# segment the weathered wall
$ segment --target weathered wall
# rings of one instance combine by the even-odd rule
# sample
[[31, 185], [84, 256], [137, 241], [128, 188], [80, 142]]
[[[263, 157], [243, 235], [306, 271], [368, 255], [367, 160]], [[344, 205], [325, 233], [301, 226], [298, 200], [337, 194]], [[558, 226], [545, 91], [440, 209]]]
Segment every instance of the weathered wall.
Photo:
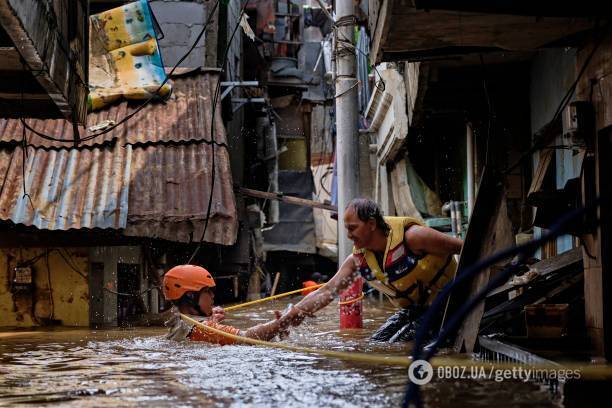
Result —
[[[565, 94], [576, 78], [576, 49], [549, 49], [540, 51], [533, 60], [531, 74], [530, 94], [531, 116], [531, 124], [532, 134], [536, 133], [545, 125], [553, 119], [554, 114]], [[580, 172], [580, 163], [575, 162], [577, 157], [572, 150], [562, 149], [556, 149], [555, 154], [556, 170], [555, 174], [556, 180], [556, 188], [563, 189], [567, 180], [578, 176]], [[572, 238], [567, 235], [558, 238], [556, 244], [557, 253], [565, 252], [573, 247]], [[532, 169], [537, 169], [539, 158], [539, 153], [535, 152]], [[555, 145], [563, 145], [567, 142], [559, 135], [555, 141]], [[538, 250], [537, 256], [541, 258], [541, 250]], [[536, 236], [539, 236], [539, 228], [536, 228]]]
[[[588, 253], [583, 249], [585, 288], [585, 314], [587, 330], [597, 355], [605, 356], [608, 361], [612, 361], [612, 286], [610, 280], [612, 269], [610, 258], [611, 250], [610, 203], [604, 200], [599, 210], [599, 219], [602, 220], [595, 233], [583, 235], [584, 243], [589, 249]], [[602, 39], [578, 85], [577, 99], [584, 101], [591, 100], [594, 109], [596, 134], [593, 149], [595, 153], [593, 167], [587, 166], [583, 174], [583, 180], [595, 181], [596, 186], [595, 195], [610, 198], [610, 155], [612, 151], [612, 138], [609, 133], [612, 122], [612, 83], [610, 75], [612, 71], [612, 35], [608, 31], [606, 37]], [[599, 40], [593, 39], [578, 54], [578, 67], [582, 67]]]
[[539, 51], [537, 55], [533, 58], [531, 73], [530, 96], [532, 133], [536, 133], [539, 130], [551, 120], [557, 108], [565, 93], [575, 79], [576, 71], [576, 53], [575, 49], [547, 49]]
[[[162, 57], [165, 66], [174, 66], [178, 61], [188, 50], [195, 41], [199, 33], [204, 26], [207, 16], [207, 7], [202, 0], [183, 1], [179, 0], [153, 0], [150, 4], [157, 20], [160, 25], [165, 36], [160, 42]], [[205, 65], [206, 51], [204, 34], [191, 54], [179, 65], [183, 67], [199, 67]]]
[[[0, 249], [0, 327], [13, 326], [26, 327], [44, 324], [51, 318], [66, 326], [89, 326], [89, 293], [87, 277], [88, 271], [88, 262], [86, 250], [67, 248], [68, 254], [65, 261], [55, 249], [49, 253], [47, 269], [46, 257], [42, 256], [33, 266], [34, 289], [32, 294], [12, 294], [10, 282], [13, 269], [19, 261], [25, 261], [45, 252], [45, 248], [19, 249]], [[86, 277], [81, 276], [69, 266], [67, 260], [71, 262], [76, 269]]]
[[[92, 273], [90, 277], [90, 287], [92, 288], [91, 299], [90, 317], [92, 326], [116, 326], [118, 323], [118, 297], [116, 293], [119, 289], [119, 277], [118, 264], [123, 264], [142, 265], [141, 247], [135, 246], [113, 246], [111, 247], [95, 247], [90, 249], [89, 253], [89, 257]], [[140, 292], [144, 291], [148, 285], [143, 274], [143, 268], [139, 266], [140, 282]], [[143, 293], [143, 301], [147, 304], [147, 294]]]

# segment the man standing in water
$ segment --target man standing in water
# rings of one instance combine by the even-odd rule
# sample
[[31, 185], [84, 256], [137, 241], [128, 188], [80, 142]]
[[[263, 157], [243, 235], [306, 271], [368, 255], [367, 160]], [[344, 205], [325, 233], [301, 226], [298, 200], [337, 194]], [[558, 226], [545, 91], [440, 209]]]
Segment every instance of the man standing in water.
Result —
[[462, 241], [425, 226], [415, 219], [408, 217], [383, 217], [380, 209], [374, 201], [367, 199], [355, 199], [350, 202], [345, 211], [344, 220], [348, 235], [354, 244], [353, 253], [348, 256], [332, 279], [324, 286], [307, 296], [284, 314], [281, 318], [282, 323], [289, 322], [295, 326], [299, 325], [305, 316], [309, 316], [329, 304], [338, 294], [344, 290], [360, 275], [364, 277], [370, 285], [385, 294], [400, 310], [389, 318], [373, 335], [372, 339], [378, 341], [408, 341], [414, 338], [418, 324], [418, 320], [441, 288], [455, 276], [456, 264], [451, 255], [461, 252]]
[[201, 341], [223, 345], [236, 343], [236, 340], [186, 322], [181, 318], [180, 314], [190, 315], [192, 319], [199, 321], [204, 325], [232, 335], [264, 340], [270, 340], [278, 334], [282, 337], [289, 333], [285, 330], [288, 324], [281, 326], [279, 319], [280, 313], [275, 311], [276, 319], [257, 325], [245, 330], [241, 330], [231, 326], [220, 324], [225, 314], [221, 307], [213, 307], [215, 282], [210, 272], [200, 266], [192, 265], [179, 265], [169, 270], [164, 276], [162, 289], [165, 299], [173, 303], [172, 313], [171, 317], [166, 323], [170, 330], [167, 338], [175, 340], [184, 340]]

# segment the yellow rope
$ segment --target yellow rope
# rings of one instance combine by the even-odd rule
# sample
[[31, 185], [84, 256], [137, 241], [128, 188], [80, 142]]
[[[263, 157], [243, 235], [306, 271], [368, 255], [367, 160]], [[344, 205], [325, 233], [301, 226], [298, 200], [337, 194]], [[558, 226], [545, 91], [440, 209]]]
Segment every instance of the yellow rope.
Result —
[[338, 304], [341, 305], [349, 305], [358, 301], [364, 298], [364, 293], [362, 292], [359, 297], [354, 298], [344, 301], [339, 301]]
[[[179, 314], [182, 319], [203, 329], [233, 340], [239, 343], [254, 345], [302, 353], [314, 354], [332, 358], [377, 365], [409, 367], [412, 361], [410, 358], [404, 356], [378, 355], [356, 352], [346, 352], [316, 349], [280, 343], [275, 343], [231, 334], [203, 324], [183, 314]], [[470, 360], [461, 360], [444, 357], [435, 357], [430, 362], [434, 368], [440, 367], [483, 368], [487, 370], [509, 370], [520, 367], [538, 370], [554, 370], [558, 372], [562, 370], [579, 370], [580, 378], [603, 379], [612, 379], [612, 367], [605, 365], [582, 365], [574, 363], [560, 364], [516, 364], [501, 362], [494, 363]]]
[[295, 290], [280, 294], [261, 299], [259, 299], [227, 307], [224, 308], [225, 311], [229, 311], [260, 303], [271, 300], [277, 299], [294, 294], [299, 293], [305, 290], [318, 289], [324, 285], [324, 283], [304, 288]]
[[221, 335], [240, 343], [281, 349], [296, 352], [322, 355], [328, 357], [354, 361], [394, 366], [403, 366], [408, 367], [411, 361], [408, 357], [398, 356], [376, 356], [364, 353], [354, 353], [325, 350], [319, 350], [310, 348], [279, 343], [275, 343], [231, 334], [203, 324], [181, 313], [182, 319], [203, 329], [216, 334]]

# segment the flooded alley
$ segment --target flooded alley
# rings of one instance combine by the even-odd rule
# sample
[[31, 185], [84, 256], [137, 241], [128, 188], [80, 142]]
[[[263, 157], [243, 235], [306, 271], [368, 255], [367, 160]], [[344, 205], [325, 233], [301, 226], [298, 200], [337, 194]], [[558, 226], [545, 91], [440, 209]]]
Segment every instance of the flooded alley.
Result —
[[337, 407], [446, 408], [469, 407], [607, 407], [612, 383], [612, 132], [612, 19], [605, 2], [393, 0], [0, 0], [0, 407]]
[[[406, 368], [378, 367], [253, 346], [218, 346], [192, 342], [175, 342], [164, 338], [167, 330], [160, 328], [131, 328], [111, 330], [59, 330], [0, 333], [0, 406], [173, 406], [196, 407], [200, 406], [231, 407], [250, 406], [295, 407], [398, 406], [403, 398], [407, 379]], [[424, 390], [428, 407], [478, 406], [487, 407], [520, 407], [555, 406], [554, 399], [545, 387], [523, 383], [465, 382], [432, 383]], [[331, 307], [317, 317], [293, 331], [287, 343], [332, 350], [355, 351], [396, 355], [408, 352], [407, 346], [383, 345], [367, 341], [371, 330], [381, 324], [392, 309], [379, 307], [374, 302], [366, 304], [365, 328], [339, 332], [337, 310]], [[242, 327], [269, 318], [271, 304], [242, 310], [230, 316], [227, 322]], [[284, 307], [284, 302], [276, 302], [273, 306]]]

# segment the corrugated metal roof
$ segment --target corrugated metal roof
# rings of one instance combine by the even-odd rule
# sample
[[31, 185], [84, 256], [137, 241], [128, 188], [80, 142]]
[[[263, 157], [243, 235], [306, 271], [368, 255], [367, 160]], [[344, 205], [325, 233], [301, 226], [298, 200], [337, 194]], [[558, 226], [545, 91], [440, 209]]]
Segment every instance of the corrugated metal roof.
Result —
[[[0, 219], [13, 221], [14, 223], [35, 226], [40, 229], [63, 230], [85, 228], [124, 228], [127, 222], [128, 208], [128, 192], [132, 146], [118, 149], [110, 147], [95, 149], [65, 149], [48, 151], [43, 149], [29, 148], [23, 169], [23, 147], [19, 146], [11, 150], [0, 150]], [[30, 198], [24, 195], [24, 170], [25, 172], [25, 188]]]
[[[203, 140], [211, 140], [210, 134], [211, 106], [214, 92], [219, 75], [214, 72], [199, 72], [191, 75], [173, 79], [173, 93], [165, 103], [155, 102], [150, 104], [128, 121], [109, 132], [94, 139], [82, 142], [80, 146], [95, 146], [105, 144], [115, 140], [120, 144], [142, 144], [164, 142], [181, 142]], [[136, 109], [141, 102], [133, 103], [123, 102], [105, 109], [90, 113], [87, 118], [88, 128], [108, 121], [118, 122]], [[49, 120], [27, 119], [28, 125], [40, 132], [57, 138], [73, 140], [72, 124], [65, 120]], [[0, 142], [11, 143], [21, 142], [22, 137], [22, 123], [16, 119], [0, 119]], [[71, 144], [46, 140], [29, 131], [27, 133], [28, 143], [36, 147], [53, 148], [70, 148]], [[225, 131], [221, 116], [221, 106], [218, 102], [215, 117], [215, 140], [220, 143], [225, 143]], [[80, 127], [80, 134], [82, 138], [92, 133]]]
[[[32, 201], [23, 196], [22, 149], [19, 145], [13, 149], [0, 149], [0, 219], [43, 229], [62, 230], [85, 228], [100, 228], [123, 229], [126, 235], [166, 239], [179, 242], [199, 241], [205, 222], [211, 179], [211, 145], [204, 142], [174, 145], [125, 146], [115, 145], [91, 149], [56, 149], [28, 148], [25, 170], [26, 190]], [[225, 148], [215, 147], [215, 182], [211, 215], [205, 241], [231, 246], [236, 240], [238, 225], [228, 152]]]
[[[203, 230], [210, 191], [212, 158], [210, 139], [211, 102], [218, 74], [197, 73], [174, 80], [174, 96], [165, 104], [152, 104], [136, 115], [125, 125], [78, 148], [56, 142], [50, 142], [28, 132], [29, 146], [25, 169], [26, 189], [32, 200], [23, 197], [22, 150], [20, 144], [22, 128], [19, 120], [0, 120], [0, 147], [0, 219], [43, 229], [58, 230], [85, 228], [101, 228], [124, 229], [125, 235], [158, 238], [181, 242], [198, 241]], [[236, 240], [238, 224], [228, 151], [224, 146], [215, 146], [215, 183], [211, 216], [205, 241], [231, 246]], [[72, 128], [68, 122], [56, 120], [31, 120], [37, 130], [61, 138], [72, 138]], [[88, 116], [89, 125], [108, 119], [120, 119], [133, 110], [126, 102]], [[227, 142], [219, 104], [216, 112], [215, 141], [221, 145]]]
[[[132, 155], [131, 180], [129, 203], [128, 225], [124, 233], [128, 235], [158, 238], [181, 242], [199, 241], [204, 227], [211, 186], [211, 145], [202, 142], [179, 145], [151, 146], [135, 147]], [[215, 147], [215, 181], [211, 211], [211, 217], [205, 237], [205, 241], [228, 245], [236, 241], [238, 224], [228, 151], [224, 148]]]

